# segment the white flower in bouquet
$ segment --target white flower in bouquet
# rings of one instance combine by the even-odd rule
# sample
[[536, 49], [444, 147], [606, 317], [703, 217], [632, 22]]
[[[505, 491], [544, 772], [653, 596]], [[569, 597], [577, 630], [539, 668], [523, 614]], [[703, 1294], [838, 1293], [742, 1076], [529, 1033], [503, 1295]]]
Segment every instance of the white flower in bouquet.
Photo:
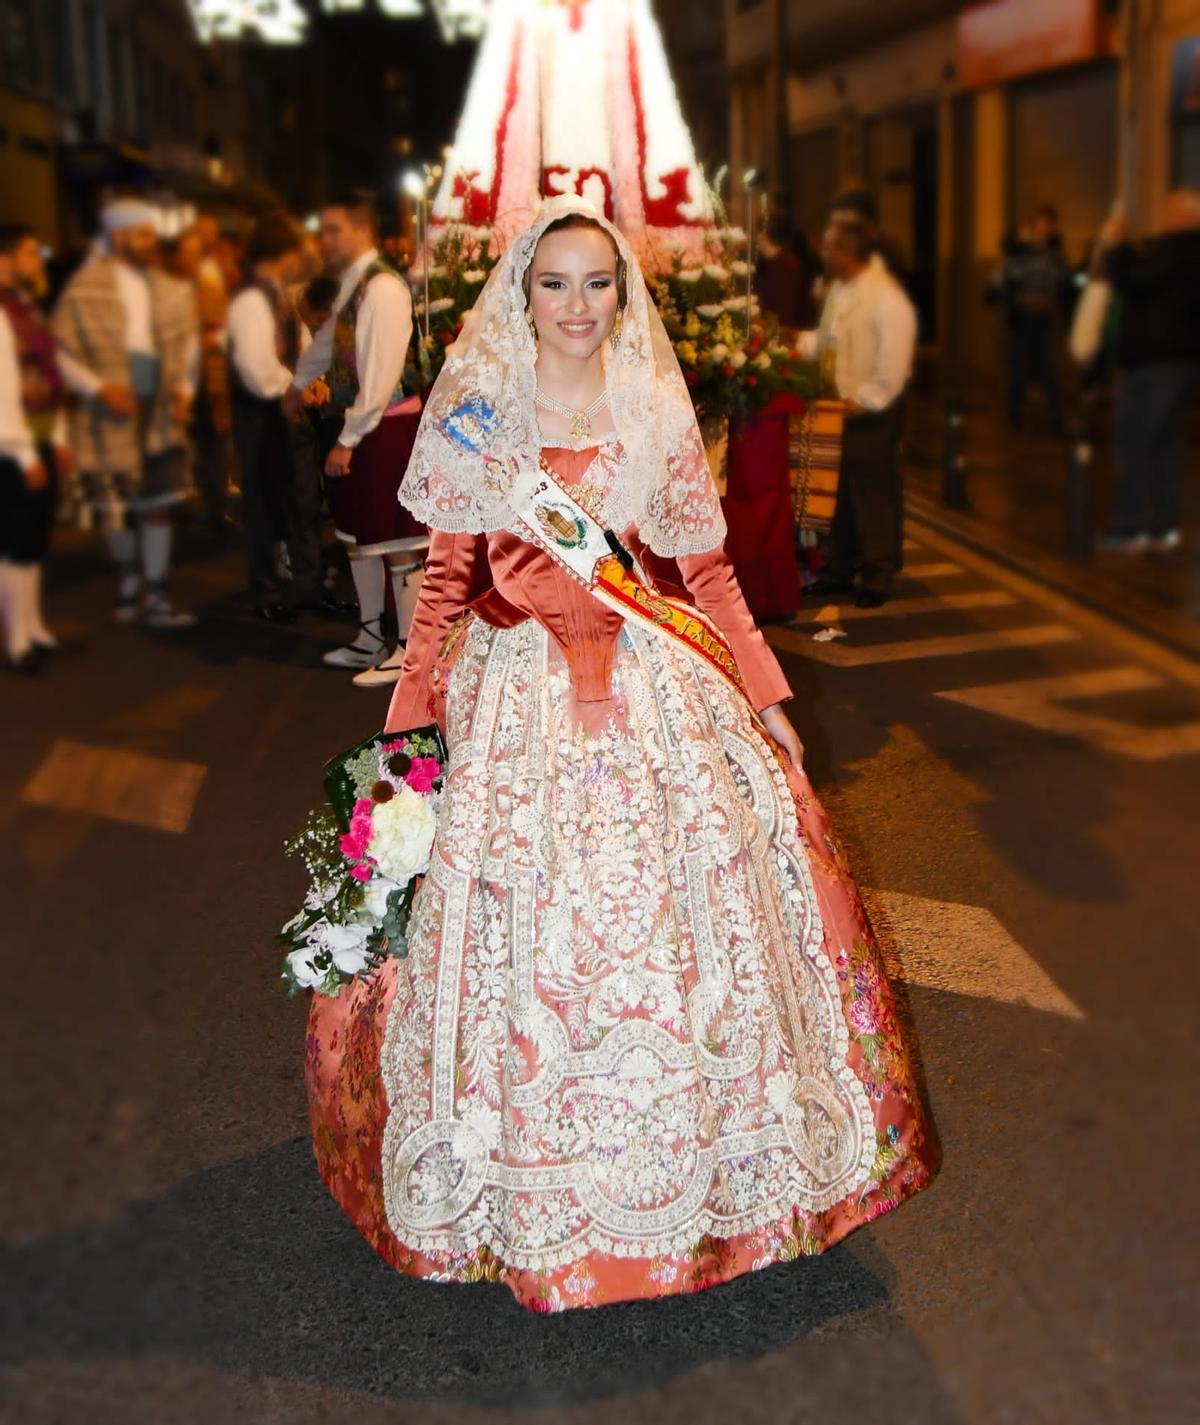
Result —
[[330, 955], [337, 970], [342, 973], [351, 976], [361, 973], [370, 963], [368, 954], [367, 939], [373, 927], [364, 921], [339, 925], [328, 923], [322, 928], [320, 940]]
[[766, 370], [770, 368], [772, 364], [771, 356], [765, 351], [760, 353], [755, 357], [753, 365], [762, 370]]
[[429, 799], [405, 785], [389, 801], [376, 805], [372, 812], [372, 836], [367, 850], [382, 875], [395, 882], [405, 885], [412, 877], [424, 873], [428, 868], [436, 821]]
[[453, 298], [445, 297], [432, 300], [428, 306], [428, 310], [431, 315], [453, 308], [455, 304]]
[[434, 279], [444, 277], [447, 273], [447, 267], [444, 265], [434, 265], [429, 268], [428, 273], [429, 279]]
[[729, 270], [720, 264], [713, 263], [704, 265], [703, 272], [708, 276], [721, 283], [727, 283], [730, 279], [730, 274]]
[[315, 988], [323, 984], [328, 974], [328, 968], [320, 969], [315, 963], [315, 957], [321, 953], [320, 946], [306, 946], [295, 950], [286, 957], [289, 970], [298, 986], [303, 989]]
[[463, 279], [467, 284], [474, 285], [480, 284], [485, 281], [487, 274], [481, 269], [469, 269], [463, 272]]
[[689, 269], [682, 269], [674, 275], [680, 280], [689, 283], [696, 283], [703, 274], [704, 269], [700, 268], [691, 268]]
[[730, 356], [730, 363], [735, 369], [739, 369], [745, 365], [747, 361], [746, 353], [742, 350], [737, 350]]
[[370, 881], [363, 884], [362, 889], [363, 893], [362, 908], [365, 917], [373, 925], [380, 925], [386, 916], [388, 898], [392, 892], [400, 888], [397, 883], [385, 876], [377, 874]]
[[743, 278], [747, 276], [749, 272], [749, 266], [746, 261], [740, 259], [732, 261], [729, 265], [729, 269], [733, 276], [739, 278]]
[[695, 308], [696, 313], [703, 317], [710, 320], [714, 320], [723, 314], [724, 307], [720, 304], [702, 304]]
[[743, 312], [747, 309], [748, 303], [748, 299], [744, 296], [726, 298], [722, 305], [725, 310], [733, 312]]
[[728, 346], [723, 342], [717, 342], [711, 349], [711, 355], [714, 360], [722, 360], [727, 357], [729, 350]]

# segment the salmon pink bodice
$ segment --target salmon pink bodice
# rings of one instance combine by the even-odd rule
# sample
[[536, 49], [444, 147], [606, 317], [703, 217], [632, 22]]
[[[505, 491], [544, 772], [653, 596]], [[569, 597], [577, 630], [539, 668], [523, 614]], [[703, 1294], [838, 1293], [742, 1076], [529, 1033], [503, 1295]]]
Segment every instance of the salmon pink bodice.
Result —
[[[614, 654], [624, 619], [605, 606], [543, 550], [502, 529], [486, 535], [432, 533], [423, 587], [411, 628], [401, 675], [392, 697], [386, 727], [397, 730], [427, 723], [430, 676], [450, 627], [469, 609], [489, 624], [506, 627], [531, 619], [540, 624], [566, 657], [576, 698], [587, 703], [610, 699]], [[781, 668], [754, 623], [723, 547], [670, 562], [654, 555], [630, 528], [621, 536], [651, 580], [666, 592], [682, 592], [717, 625], [732, 649], [753, 704], [759, 710], [792, 696]], [[614, 442], [579, 450], [547, 446], [541, 456], [551, 473], [586, 509], [599, 504], [608, 480], [620, 478], [620, 449]]]

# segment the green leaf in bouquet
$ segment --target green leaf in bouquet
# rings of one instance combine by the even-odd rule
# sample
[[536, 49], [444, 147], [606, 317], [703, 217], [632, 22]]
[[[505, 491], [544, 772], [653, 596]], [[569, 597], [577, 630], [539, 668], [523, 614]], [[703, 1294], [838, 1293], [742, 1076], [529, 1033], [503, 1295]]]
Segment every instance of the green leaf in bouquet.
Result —
[[[324, 781], [327, 799], [342, 832], [348, 832], [354, 805], [359, 796], [356, 774], [368, 765], [377, 767], [378, 747], [381, 743], [394, 741], [403, 738], [430, 749], [420, 755], [436, 756], [444, 766], [446, 759], [446, 748], [436, 724], [401, 732], [378, 732], [325, 764]], [[372, 784], [378, 776], [376, 771], [371, 778]]]

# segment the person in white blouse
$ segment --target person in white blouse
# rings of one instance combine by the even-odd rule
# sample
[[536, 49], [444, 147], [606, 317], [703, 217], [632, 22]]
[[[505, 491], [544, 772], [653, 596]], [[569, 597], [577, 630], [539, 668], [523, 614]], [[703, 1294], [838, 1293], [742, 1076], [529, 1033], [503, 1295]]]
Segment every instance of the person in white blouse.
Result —
[[[332, 313], [299, 360], [285, 409], [297, 411], [303, 390], [324, 374], [333, 400], [343, 413], [340, 434], [326, 461], [325, 473], [335, 481], [334, 505], [336, 534], [347, 546], [359, 606], [360, 628], [355, 640], [324, 655], [329, 666], [360, 670], [354, 682], [367, 686], [395, 681], [399, 674], [405, 640], [419, 590], [429, 535], [398, 502], [398, 494], [420, 418], [420, 397], [404, 394], [403, 380], [412, 330], [412, 302], [406, 282], [378, 255], [372, 207], [353, 194], [329, 202], [320, 213], [320, 239], [326, 261], [341, 279]], [[391, 657], [382, 631], [386, 575], [391, 574], [400, 644]]]
[[831, 556], [825, 574], [805, 591], [817, 597], [854, 593], [857, 606], [874, 607], [886, 602], [902, 559], [902, 511], [899, 454], [904, 392], [911, 374], [918, 320], [910, 300], [873, 248], [869, 226], [853, 219], [837, 218], [827, 228], [822, 249], [830, 283], [818, 329], [800, 335], [796, 349], [804, 359], [817, 361], [833, 391], [847, 406], [837, 504], [831, 530]]
[[36, 234], [24, 225], [0, 225], [0, 621], [11, 670], [25, 674], [42, 672], [45, 657], [60, 646], [42, 617], [41, 574], [54, 520], [59, 480], [70, 462], [65, 440], [64, 389], [51, 337], [36, 303], [46, 283], [41, 246]]

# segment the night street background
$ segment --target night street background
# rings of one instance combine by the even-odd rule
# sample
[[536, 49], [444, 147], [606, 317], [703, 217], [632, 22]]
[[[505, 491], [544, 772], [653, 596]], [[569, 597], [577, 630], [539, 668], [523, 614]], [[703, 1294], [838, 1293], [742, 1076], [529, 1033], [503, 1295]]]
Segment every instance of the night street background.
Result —
[[[1200, 1418], [1198, 1020], [1200, 729], [1200, 385], [1200, 287], [1200, 0], [613, 0], [385, 0], [0, 0], [0, 260], [8, 263], [4, 324], [21, 321], [22, 393], [0, 435], [12, 509], [35, 505], [13, 462], [57, 420], [52, 342], [30, 366], [31, 313], [56, 310], [116, 198], [149, 202], [147, 259], [174, 271], [204, 342], [186, 454], [202, 496], [181, 505], [170, 597], [198, 626], [168, 634], [113, 620], [116, 579], [93, 508], [65, 481], [45, 567], [46, 622], [65, 647], [41, 657], [32, 619], [42, 547], [0, 552], [0, 947], [5, 994], [0, 1098], [0, 1425], [1193, 1425]], [[287, 998], [274, 936], [304, 894], [305, 872], [282, 848], [323, 798], [322, 764], [382, 727], [389, 699], [320, 662], [357, 629], [307, 610], [293, 624], [282, 553], [303, 547], [298, 495], [317, 491], [310, 448], [275, 462], [271, 577], [247, 593], [246, 537], [269, 465], [230, 447], [230, 298], [249, 276], [284, 284], [253, 239], [283, 218], [302, 258], [288, 302], [350, 265], [320, 241], [322, 211], [372, 206], [381, 253], [412, 285], [419, 335], [380, 389], [423, 394], [524, 208], [553, 192], [599, 195], [676, 297], [675, 344], [711, 438], [734, 412], [727, 510], [741, 509], [743, 562], [796, 617], [765, 629], [796, 694], [789, 712], [884, 949], [944, 1159], [932, 1187], [822, 1256], [753, 1273], [696, 1295], [543, 1316], [521, 1309], [507, 1287], [409, 1280], [379, 1261], [318, 1180], [302, 1084], [307, 996]], [[886, 397], [902, 435], [906, 567], [882, 608], [800, 599], [830, 548], [793, 567], [794, 467], [777, 408], [771, 462], [746, 455], [763, 431], [746, 418], [776, 379], [858, 401], [831, 361], [801, 373], [791, 355], [847, 237], [906, 287], [919, 320], [911, 376]], [[144, 571], [162, 622], [163, 536], [141, 532]], [[326, 558], [343, 602], [355, 591], [328, 521]], [[1081, 306], [1104, 297], [1084, 352], [1070, 342]], [[19, 247], [45, 263], [45, 280], [15, 271]]]
[[[14, 1425], [170, 1422], [598, 1421], [614, 1418], [702, 1421], [1184, 1425], [1200, 1385], [1195, 1314], [1195, 923], [1200, 904], [1193, 857], [1200, 709], [1195, 668], [1044, 595], [1033, 600], [939, 534], [912, 523], [900, 596], [881, 612], [840, 611], [846, 637], [813, 644], [833, 610], [769, 632], [797, 694], [792, 709], [816, 784], [848, 849], [901, 983], [946, 1161], [934, 1188], [828, 1253], [692, 1297], [542, 1318], [521, 1311], [503, 1286], [446, 1286], [402, 1279], [379, 1262], [327, 1196], [311, 1163], [301, 1077], [306, 1000], [285, 997], [271, 937], [301, 890], [303, 872], [279, 848], [320, 795], [320, 762], [381, 724], [387, 701], [314, 664], [339, 625], [263, 626], [235, 596], [237, 558], [190, 536], [178, 586], [204, 620], [173, 640], [107, 624], [108, 580], [93, 547], [64, 540], [49, 607], [59, 629], [84, 644], [42, 680], [9, 680], [0, 703], [8, 1003], [2, 1101], [9, 1146], [0, 1221], [0, 1417]], [[110, 806], [110, 816], [75, 810], [81, 800]]]

